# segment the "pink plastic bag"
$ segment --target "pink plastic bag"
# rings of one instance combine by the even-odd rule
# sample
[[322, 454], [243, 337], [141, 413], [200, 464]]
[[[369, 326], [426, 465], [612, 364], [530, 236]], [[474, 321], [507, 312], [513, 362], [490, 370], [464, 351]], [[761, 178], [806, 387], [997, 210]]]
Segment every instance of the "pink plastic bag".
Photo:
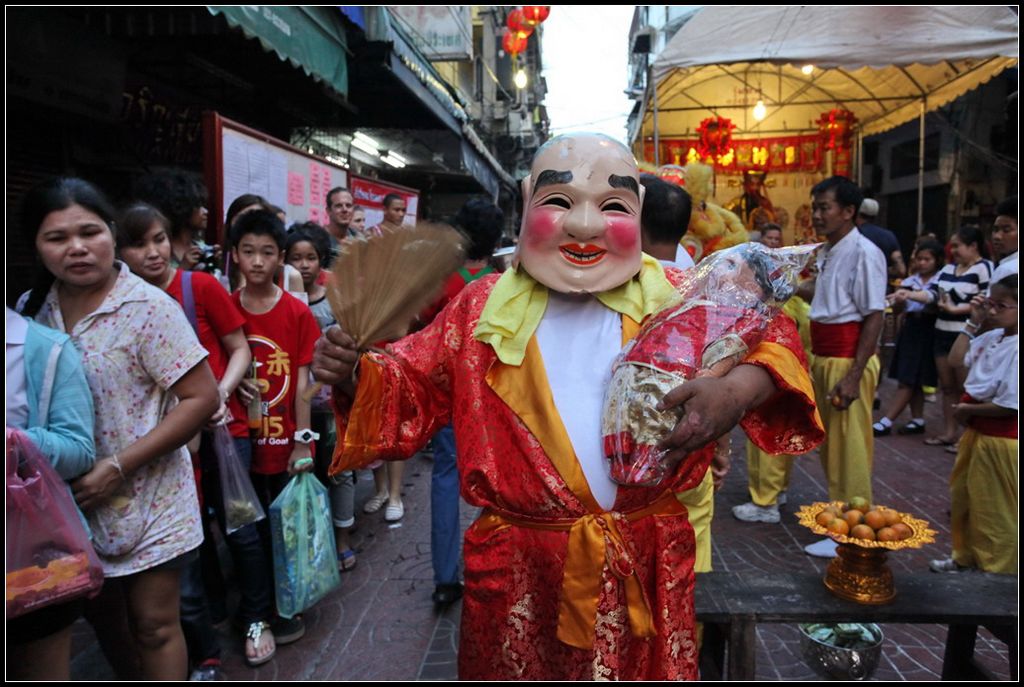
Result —
[[6, 617], [10, 619], [41, 608], [83, 596], [96, 596], [103, 584], [102, 569], [68, 487], [39, 450], [24, 433], [8, 428], [6, 434], [7, 479], [6, 500], [7, 529], [6, 554]]

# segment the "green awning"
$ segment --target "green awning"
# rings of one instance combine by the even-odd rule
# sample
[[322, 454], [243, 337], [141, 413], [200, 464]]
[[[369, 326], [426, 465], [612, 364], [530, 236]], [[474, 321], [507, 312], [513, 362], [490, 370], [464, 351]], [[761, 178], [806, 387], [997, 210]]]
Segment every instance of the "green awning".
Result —
[[249, 37], [257, 39], [266, 50], [275, 52], [279, 57], [326, 84], [343, 96], [348, 95], [347, 47], [340, 13], [336, 7], [324, 6], [207, 6], [213, 15], [222, 15], [231, 26], [239, 28]]

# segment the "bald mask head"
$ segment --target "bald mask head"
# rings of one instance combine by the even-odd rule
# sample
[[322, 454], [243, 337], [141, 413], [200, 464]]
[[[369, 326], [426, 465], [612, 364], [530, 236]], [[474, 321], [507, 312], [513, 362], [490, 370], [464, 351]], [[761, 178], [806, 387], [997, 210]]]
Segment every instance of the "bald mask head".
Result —
[[636, 275], [641, 266], [640, 221], [643, 189], [639, 186], [636, 162], [629, 150], [614, 139], [598, 134], [571, 134], [552, 139], [536, 153], [529, 178], [523, 180], [524, 210], [519, 252], [519, 265], [538, 281], [556, 291], [568, 293], [597, 293], [617, 287]]

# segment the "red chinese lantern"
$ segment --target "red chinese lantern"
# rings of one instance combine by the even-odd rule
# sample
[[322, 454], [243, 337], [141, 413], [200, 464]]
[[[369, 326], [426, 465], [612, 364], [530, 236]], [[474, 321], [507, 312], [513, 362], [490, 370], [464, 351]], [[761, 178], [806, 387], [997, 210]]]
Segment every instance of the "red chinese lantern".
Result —
[[503, 34], [502, 41], [502, 47], [505, 53], [511, 56], [514, 56], [524, 51], [527, 45], [527, 37], [510, 30], [506, 28]]
[[822, 114], [817, 123], [819, 127], [819, 132], [823, 140], [826, 149], [832, 149], [849, 148], [850, 140], [856, 119], [855, 115], [849, 111], [836, 108]]
[[513, 9], [509, 14], [507, 18], [507, 26], [509, 30], [525, 38], [533, 32], [534, 26], [527, 22], [526, 18], [521, 9]]
[[535, 26], [541, 23], [549, 16], [550, 10], [550, 6], [522, 6], [522, 13], [525, 19], [531, 26]]
[[702, 121], [697, 129], [699, 136], [698, 152], [703, 160], [710, 157], [716, 160], [721, 156], [725, 155], [732, 149], [732, 132], [736, 127], [729, 118], [719, 117], [709, 117]]

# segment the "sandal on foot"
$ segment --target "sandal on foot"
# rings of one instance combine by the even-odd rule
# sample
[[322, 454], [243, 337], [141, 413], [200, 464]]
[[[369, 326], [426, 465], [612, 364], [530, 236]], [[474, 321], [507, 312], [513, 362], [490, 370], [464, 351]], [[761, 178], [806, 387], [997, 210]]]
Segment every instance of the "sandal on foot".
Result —
[[364, 513], [370, 514], [375, 513], [380, 510], [389, 499], [389, 492], [385, 491], [377, 494], [370, 498], [365, 504], [363, 508]]
[[952, 440], [948, 440], [941, 437], [930, 437], [923, 440], [923, 443], [930, 446], [953, 446], [956, 442]]
[[357, 563], [355, 553], [352, 549], [347, 549], [344, 551], [337, 552], [338, 568], [339, 572], [348, 572], [354, 569]]
[[[273, 659], [276, 652], [276, 643], [274, 643], [274, 636], [270, 629], [270, 624], [264, 621], [258, 621], [250, 624], [245, 635], [246, 644], [244, 648], [245, 658], [246, 663], [251, 667], [256, 667], [266, 663]], [[263, 643], [268, 642], [274, 644], [269, 653], [263, 656], [259, 656], [258, 653]], [[251, 646], [255, 655], [250, 655], [249, 650], [249, 642], [251, 642]]]

